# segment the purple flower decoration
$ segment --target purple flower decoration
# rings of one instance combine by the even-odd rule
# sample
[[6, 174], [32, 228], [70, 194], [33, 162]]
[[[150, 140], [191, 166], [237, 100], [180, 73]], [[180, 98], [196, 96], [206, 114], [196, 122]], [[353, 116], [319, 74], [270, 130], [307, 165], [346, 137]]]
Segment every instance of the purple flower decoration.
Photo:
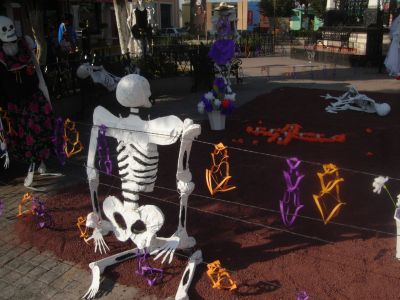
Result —
[[215, 63], [219, 65], [223, 65], [229, 62], [233, 57], [234, 56], [235, 44], [233, 40], [226, 39], [222, 39], [214, 42], [208, 54], [209, 57], [212, 58]]
[[210, 100], [209, 100], [204, 96], [202, 96], [202, 99], [201, 99], [204, 104], [204, 107], [205, 111], [210, 112], [213, 110], [212, 104], [211, 104]]
[[234, 105], [232, 101], [228, 99], [224, 99], [221, 103], [221, 113], [225, 115], [227, 115], [232, 113], [234, 109]]
[[227, 16], [224, 16], [219, 19], [216, 26], [217, 28], [218, 34], [222, 37], [228, 36], [228, 35], [232, 34], [232, 31], [230, 22]]

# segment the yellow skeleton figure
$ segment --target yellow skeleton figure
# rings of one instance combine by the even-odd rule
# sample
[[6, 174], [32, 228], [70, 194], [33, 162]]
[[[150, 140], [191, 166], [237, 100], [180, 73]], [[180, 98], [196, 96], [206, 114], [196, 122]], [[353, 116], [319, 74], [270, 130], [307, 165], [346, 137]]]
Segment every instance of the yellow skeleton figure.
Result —
[[236, 282], [231, 279], [230, 275], [224, 267], [223, 269], [219, 260], [217, 260], [207, 265], [208, 271], [207, 269], [207, 274], [210, 279], [212, 283], [212, 287], [218, 289], [227, 289], [231, 291], [235, 290], [237, 287]]
[[339, 183], [345, 180], [339, 176], [339, 170], [334, 164], [330, 163], [331, 164], [324, 164], [323, 167], [324, 173], [316, 173], [319, 178], [321, 186], [321, 190], [318, 195], [313, 194], [313, 198], [324, 222], [326, 225], [333, 217], [337, 215], [340, 209], [345, 203], [341, 201], [340, 194], [340, 190]]
[[[77, 131], [75, 123], [68, 118], [68, 119], [65, 120], [64, 125], [64, 137], [65, 143], [64, 150], [66, 154], [67, 157], [69, 158], [83, 150], [83, 146], [80, 140], [79, 132]], [[71, 133], [74, 135], [74, 138], [72, 139], [68, 136], [72, 134]]]
[[228, 181], [233, 177], [229, 175], [229, 169], [230, 171], [228, 159], [229, 158], [228, 154], [228, 150], [226, 146], [221, 143], [215, 145], [214, 153], [211, 153], [212, 161], [213, 164], [210, 169], [206, 169], [205, 173], [207, 186], [212, 196], [218, 192], [226, 192], [232, 190], [236, 188], [236, 186], [228, 186]]

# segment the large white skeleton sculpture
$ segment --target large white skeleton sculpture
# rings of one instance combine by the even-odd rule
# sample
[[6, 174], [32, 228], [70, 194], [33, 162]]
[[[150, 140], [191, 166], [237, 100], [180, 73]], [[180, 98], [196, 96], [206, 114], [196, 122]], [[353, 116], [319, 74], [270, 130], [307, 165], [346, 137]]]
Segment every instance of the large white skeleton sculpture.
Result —
[[[9, 56], [16, 56], [19, 50], [17, 40], [17, 36], [15, 26], [13, 22], [10, 18], [4, 16], [0, 16], [0, 39], [2, 43], [2, 48], [5, 54]], [[38, 78], [38, 87], [42, 92], [44, 96], [51, 106], [51, 103], [48, 90], [42, 73], [34, 51], [35, 43], [31, 37], [25, 36], [24, 38], [29, 48], [32, 61], [35, 67], [35, 71]], [[32, 185], [35, 169], [35, 163], [33, 163], [29, 166], [27, 175], [24, 181], [24, 186], [28, 188], [36, 190], [41, 190], [30, 186]], [[40, 175], [62, 176], [58, 173], [46, 173], [46, 164], [42, 160], [37, 170]], [[7, 168], [9, 164], [8, 154], [6, 157]]]
[[[131, 74], [122, 78], [118, 84], [116, 91], [116, 97], [119, 103], [126, 107], [130, 107], [131, 114], [125, 118], [115, 116], [99, 105], [94, 111], [87, 165], [87, 172], [92, 202], [93, 210], [87, 217], [86, 226], [94, 229], [92, 236], [87, 240], [93, 240], [95, 245], [95, 253], [98, 248], [101, 254], [109, 248], [102, 237], [112, 231], [118, 240], [124, 242], [130, 240], [135, 244], [136, 248], [100, 260], [89, 264], [93, 277], [91, 286], [84, 297], [93, 299], [99, 289], [100, 275], [106, 267], [140, 255], [144, 249], [156, 255], [155, 260], [163, 256], [163, 263], [169, 256], [169, 263], [173, 258], [175, 250], [193, 248], [196, 242], [194, 238], [188, 236], [186, 229], [187, 204], [189, 196], [195, 188], [188, 163], [193, 139], [200, 135], [201, 127], [188, 118], [183, 123], [177, 116], [169, 116], [147, 121], [142, 120], [138, 115], [138, 107], [150, 107], [149, 98], [151, 94], [148, 81], [139, 75]], [[153, 191], [158, 169], [158, 156], [157, 145], [169, 145], [174, 143], [179, 139], [181, 140], [176, 177], [177, 181], [177, 188], [180, 194], [179, 224], [176, 232], [169, 238], [157, 237], [157, 233], [161, 228], [164, 222], [164, 215], [158, 207], [153, 205], [138, 205], [139, 193]], [[122, 182], [123, 202], [113, 196], [108, 196], [103, 203], [103, 211], [108, 220], [102, 219], [98, 198], [99, 173], [95, 166], [95, 155], [97, 146], [98, 128], [101, 124], [107, 127], [106, 135], [116, 139], [118, 143], [117, 150], [118, 169]], [[199, 249], [190, 258], [177, 292], [175, 299], [188, 299], [187, 292], [195, 270], [196, 265], [202, 261], [202, 255]]]
[[138, 1], [132, 1], [127, 21], [127, 25], [131, 33], [130, 38], [134, 48], [130, 49], [130, 50], [134, 56], [138, 57], [142, 57], [146, 54], [150, 54], [150, 38], [152, 31], [155, 25], [155, 12], [154, 5], [153, 1], [136, 0]]
[[339, 97], [335, 97], [328, 94], [320, 97], [330, 100], [336, 100], [336, 102], [332, 102], [324, 109], [330, 113], [336, 113], [339, 111], [348, 110], [348, 109], [352, 110], [365, 112], [370, 113], [376, 113], [380, 116], [385, 116], [389, 113], [391, 109], [388, 103], [377, 103], [372, 99], [368, 97], [364, 94], [360, 94], [355, 87], [351, 86], [348, 91]]

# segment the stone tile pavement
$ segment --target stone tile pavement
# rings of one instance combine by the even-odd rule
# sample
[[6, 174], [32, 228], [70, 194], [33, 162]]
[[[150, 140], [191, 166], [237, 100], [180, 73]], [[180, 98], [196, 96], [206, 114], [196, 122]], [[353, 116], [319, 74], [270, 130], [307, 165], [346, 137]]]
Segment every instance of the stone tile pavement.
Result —
[[[23, 194], [30, 191], [23, 186], [23, 177], [19, 177], [6, 184], [0, 180], [0, 197], [6, 207], [0, 218], [0, 299], [31, 300], [47, 299], [58, 300], [71, 300], [80, 299], [86, 292], [91, 282], [91, 274], [88, 268], [84, 270], [79, 266], [67, 261], [62, 261], [49, 252], [40, 252], [23, 241], [19, 241], [13, 229], [15, 222], [19, 221], [15, 216], [17, 212], [17, 208]], [[97, 299], [144, 299], [151, 300], [156, 298], [150, 295], [145, 297], [141, 296], [137, 288], [121, 285], [105, 277], [101, 284], [101, 290]], [[71, 177], [67, 174], [72, 171], [67, 169], [64, 177], [56, 177], [35, 178], [35, 182], [40, 185], [46, 187], [46, 193], [34, 192], [34, 194], [44, 199], [61, 188], [77, 183], [79, 176]]]

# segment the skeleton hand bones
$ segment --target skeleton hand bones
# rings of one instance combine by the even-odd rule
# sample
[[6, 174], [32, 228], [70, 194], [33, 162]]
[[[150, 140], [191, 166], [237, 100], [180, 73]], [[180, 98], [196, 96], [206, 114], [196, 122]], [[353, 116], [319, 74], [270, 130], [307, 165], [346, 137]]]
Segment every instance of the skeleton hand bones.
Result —
[[1, 158], [5, 157], [5, 161], [3, 167], [4, 165], [5, 170], [6, 169], [9, 167], [10, 161], [9, 156], [7, 151], [5, 151], [5, 152], [0, 158]]
[[89, 238], [85, 239], [85, 243], [93, 239], [94, 240], [95, 250], [95, 254], [97, 251], [98, 248], [100, 253], [101, 254], [105, 253], [110, 250], [105, 241], [104, 240], [103, 235], [107, 235], [112, 229], [112, 226], [110, 222], [103, 220], [102, 221], [96, 213], [92, 212], [87, 215], [86, 227], [94, 229], [92, 234]]

